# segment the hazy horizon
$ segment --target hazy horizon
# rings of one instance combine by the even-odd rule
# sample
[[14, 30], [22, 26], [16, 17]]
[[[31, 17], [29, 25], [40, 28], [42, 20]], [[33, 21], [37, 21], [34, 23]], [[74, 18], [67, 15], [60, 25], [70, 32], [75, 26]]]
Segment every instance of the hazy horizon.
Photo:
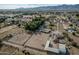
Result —
[[10, 9], [23, 8], [31, 8], [44, 6], [53, 6], [62, 5], [64, 4], [0, 4], [0, 9]]

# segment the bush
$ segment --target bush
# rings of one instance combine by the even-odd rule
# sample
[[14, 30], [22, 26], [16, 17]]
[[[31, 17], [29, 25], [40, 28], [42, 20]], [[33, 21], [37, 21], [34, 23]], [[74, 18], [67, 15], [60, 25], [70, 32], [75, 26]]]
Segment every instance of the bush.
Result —
[[4, 22], [6, 20], [5, 16], [4, 18], [0, 18], [0, 23]]
[[55, 38], [54, 43], [59, 43], [59, 41], [60, 40], [56, 39]]
[[75, 35], [75, 32], [71, 33], [74, 35]]
[[76, 14], [77, 17], [79, 17], [79, 14]]
[[72, 24], [68, 25], [71, 27], [74, 25]]
[[26, 52], [25, 55], [30, 55], [30, 52]]
[[21, 51], [26, 55], [30, 55], [30, 52], [26, 52], [25, 50]]
[[77, 45], [77, 43], [76, 42], [72, 42], [72, 46], [76, 47]]
[[79, 46], [76, 42], [72, 42], [72, 46], [73, 46], [77, 48], [79, 48]]
[[68, 37], [68, 34], [65, 32], [63, 32], [64, 37]]
[[22, 24], [18, 24], [18, 27], [22, 26], [20, 25]]
[[55, 25], [50, 23], [49, 26], [55, 26]]
[[68, 37], [68, 41], [72, 42], [74, 40], [72, 38]]
[[75, 32], [79, 34], [79, 31], [78, 30]]

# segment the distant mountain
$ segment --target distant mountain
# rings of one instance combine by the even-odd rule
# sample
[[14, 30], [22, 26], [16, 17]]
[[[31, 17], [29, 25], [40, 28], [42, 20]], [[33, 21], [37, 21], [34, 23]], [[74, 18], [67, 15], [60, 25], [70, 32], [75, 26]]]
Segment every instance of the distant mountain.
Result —
[[46, 6], [33, 8], [18, 8], [15, 10], [24, 11], [42, 11], [55, 10], [79, 10], [79, 4], [75, 4], [77, 5], [65, 5], [53, 6]]

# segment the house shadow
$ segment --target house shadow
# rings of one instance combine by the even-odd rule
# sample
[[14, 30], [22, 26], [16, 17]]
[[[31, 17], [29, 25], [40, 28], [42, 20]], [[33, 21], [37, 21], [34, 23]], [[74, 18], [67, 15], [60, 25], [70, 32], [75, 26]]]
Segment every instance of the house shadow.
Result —
[[60, 55], [58, 54], [53, 52], [47, 51], [47, 55]]

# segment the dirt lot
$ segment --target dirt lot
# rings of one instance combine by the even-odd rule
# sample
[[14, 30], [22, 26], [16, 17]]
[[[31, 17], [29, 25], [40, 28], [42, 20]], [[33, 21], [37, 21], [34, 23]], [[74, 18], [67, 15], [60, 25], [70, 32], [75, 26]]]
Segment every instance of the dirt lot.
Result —
[[26, 33], [21, 33], [23, 34], [19, 34], [15, 36], [8, 40], [10, 42], [12, 42], [16, 44], [23, 45], [25, 41], [30, 40], [28, 39], [32, 36], [31, 35]]
[[79, 55], [79, 49], [74, 47], [73, 47], [69, 50], [70, 54], [71, 55]]
[[9, 55], [7, 54], [14, 55], [23, 55], [25, 54], [21, 51], [23, 50], [18, 50], [18, 48], [12, 47], [13, 46], [3, 45], [0, 49], [0, 55], [3, 55], [1, 54], [6, 55], [6, 54]]
[[38, 32], [37, 34], [33, 34], [33, 35], [25, 44], [25, 46], [28, 46], [39, 49], [44, 49], [46, 42], [49, 36], [49, 34], [41, 33], [39, 34]]
[[7, 54], [11, 54], [17, 49], [15, 48], [10, 46], [4, 45], [0, 48], [0, 52], [3, 52], [4, 54], [7, 53]]
[[22, 29], [19, 28], [15, 25], [11, 25], [13, 26], [10, 26], [0, 29], [0, 39], [1, 39], [10, 34], [15, 35], [22, 33]]

